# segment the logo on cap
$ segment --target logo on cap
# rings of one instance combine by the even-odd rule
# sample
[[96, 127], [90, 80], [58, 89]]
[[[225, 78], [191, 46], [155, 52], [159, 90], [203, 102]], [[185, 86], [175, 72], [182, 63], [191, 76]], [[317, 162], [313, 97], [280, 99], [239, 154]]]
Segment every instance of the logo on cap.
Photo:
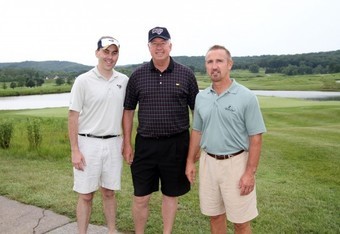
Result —
[[159, 37], [160, 38], [164, 39], [165, 40], [169, 40], [171, 38], [169, 33], [167, 29], [164, 27], [155, 27], [149, 31], [149, 36], [148, 40], [149, 42], [155, 38]]
[[163, 32], [163, 29], [161, 28], [154, 28], [152, 31], [153, 34], [156, 33], [159, 35]]

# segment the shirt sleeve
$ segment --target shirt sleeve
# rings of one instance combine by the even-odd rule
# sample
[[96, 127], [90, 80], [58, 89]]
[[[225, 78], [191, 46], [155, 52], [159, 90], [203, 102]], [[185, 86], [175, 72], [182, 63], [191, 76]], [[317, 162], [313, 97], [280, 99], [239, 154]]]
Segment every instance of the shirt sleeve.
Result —
[[266, 129], [263, 117], [260, 108], [258, 100], [256, 96], [254, 95], [249, 101], [246, 112], [245, 113], [245, 122], [247, 131], [249, 136], [258, 134], [266, 132]]

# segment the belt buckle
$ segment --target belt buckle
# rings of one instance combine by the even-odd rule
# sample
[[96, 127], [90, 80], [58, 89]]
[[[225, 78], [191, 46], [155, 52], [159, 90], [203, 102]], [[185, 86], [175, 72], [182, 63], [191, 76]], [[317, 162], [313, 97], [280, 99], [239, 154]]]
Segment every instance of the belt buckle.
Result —
[[228, 159], [234, 156], [232, 155], [224, 155], [224, 159]]
[[234, 156], [232, 155], [214, 155], [214, 158], [218, 160], [224, 159], [228, 159]]

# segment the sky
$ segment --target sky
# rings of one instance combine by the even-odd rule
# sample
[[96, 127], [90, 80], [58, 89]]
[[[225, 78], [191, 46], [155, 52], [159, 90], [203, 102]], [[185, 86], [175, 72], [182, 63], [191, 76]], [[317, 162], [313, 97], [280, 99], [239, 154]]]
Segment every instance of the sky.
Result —
[[139, 64], [145, 61], [149, 61], [151, 57], [147, 47], [148, 31], [155, 26], [166, 27], [170, 33], [173, 46], [171, 56], [204, 56], [206, 52], [212, 45], [219, 44], [228, 48], [233, 56], [249, 56], [295, 54], [340, 50], [340, 0], [232, 0], [170, 0], [166, 1], [146, 0], [34, 0], [12, 0], [0, 2], [0, 63], [30, 61], [48, 61], [53, 60], [74, 62], [86, 65], [95, 66], [97, 62], [95, 52], [98, 39], [102, 36], [112, 36], [119, 40], [121, 46], [119, 59], [117, 65]]

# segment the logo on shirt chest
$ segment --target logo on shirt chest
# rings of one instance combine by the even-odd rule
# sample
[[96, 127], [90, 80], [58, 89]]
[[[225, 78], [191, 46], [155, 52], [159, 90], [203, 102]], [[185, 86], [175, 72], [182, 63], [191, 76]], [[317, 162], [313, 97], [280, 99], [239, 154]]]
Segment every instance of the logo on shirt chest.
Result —
[[228, 105], [228, 106], [224, 108], [224, 109], [228, 111], [235, 112], [236, 110], [236, 108], [231, 105]]

